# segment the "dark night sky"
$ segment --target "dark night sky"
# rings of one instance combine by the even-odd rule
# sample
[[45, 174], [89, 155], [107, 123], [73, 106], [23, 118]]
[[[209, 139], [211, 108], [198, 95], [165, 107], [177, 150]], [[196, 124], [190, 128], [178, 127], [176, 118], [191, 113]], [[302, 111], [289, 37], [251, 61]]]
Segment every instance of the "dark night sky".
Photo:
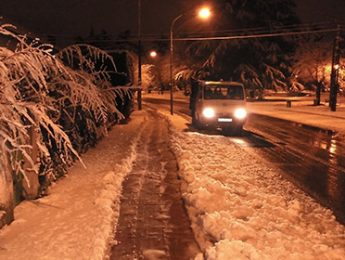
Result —
[[[11, 21], [28, 29], [46, 33], [75, 35], [76, 34], [87, 35], [92, 27], [96, 31], [103, 29], [111, 33], [117, 33], [129, 29], [135, 34], [137, 30], [137, 16], [138, 0], [31, 0], [27, 1], [15, 0], [0, 0], [0, 16], [7, 17]], [[165, 0], [142, 0], [142, 29], [143, 33], [154, 33], [167, 32], [170, 20], [195, 2], [201, 2], [196, 0], [183, 1]]]
[[[20, 25], [29, 31], [35, 32], [38, 34], [54, 34], [66, 36], [74, 36], [78, 35], [87, 36], [92, 27], [97, 32], [103, 29], [112, 34], [116, 34], [129, 28], [133, 34], [136, 34], [137, 28], [137, 6], [138, 0], [25, 0], [0, 0], [0, 16], [3, 16], [16, 25]], [[143, 34], [162, 33], [166, 34], [169, 30], [169, 24], [174, 17], [188, 9], [191, 9], [203, 1], [197, 0], [142, 0], [142, 30]], [[317, 21], [327, 21], [336, 19], [345, 21], [345, 0], [296, 0], [298, 6], [297, 10], [304, 22]]]

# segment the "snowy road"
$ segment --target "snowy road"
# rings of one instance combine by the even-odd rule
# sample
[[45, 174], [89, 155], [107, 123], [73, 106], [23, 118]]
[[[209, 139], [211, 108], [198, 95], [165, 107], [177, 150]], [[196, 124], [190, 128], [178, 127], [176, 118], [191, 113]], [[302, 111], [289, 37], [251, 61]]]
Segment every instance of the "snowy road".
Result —
[[180, 192], [180, 182], [177, 176], [177, 162], [169, 146], [169, 137], [167, 121], [156, 113], [151, 111], [148, 115], [148, 119], [143, 126], [142, 136], [137, 146], [137, 158], [132, 170], [124, 181], [120, 213], [115, 239], [116, 243], [113, 247], [111, 259], [189, 259], [193, 257], [200, 251], [194, 239], [189, 220], [183, 204]]

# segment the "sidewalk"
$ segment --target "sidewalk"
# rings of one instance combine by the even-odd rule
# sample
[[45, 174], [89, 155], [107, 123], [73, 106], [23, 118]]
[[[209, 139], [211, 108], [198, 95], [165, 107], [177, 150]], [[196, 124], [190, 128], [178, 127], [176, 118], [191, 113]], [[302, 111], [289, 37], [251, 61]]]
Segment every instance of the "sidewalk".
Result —
[[255, 113], [297, 122], [303, 124], [312, 126], [327, 130], [331, 130], [337, 132], [342, 135], [345, 135], [345, 104], [338, 105], [336, 111], [330, 111], [330, 109], [325, 103], [318, 106], [313, 106], [311, 99], [307, 101], [300, 101], [292, 102], [290, 107], [287, 106], [287, 102], [282, 101], [248, 102], [247, 105], [248, 109], [251, 113]]

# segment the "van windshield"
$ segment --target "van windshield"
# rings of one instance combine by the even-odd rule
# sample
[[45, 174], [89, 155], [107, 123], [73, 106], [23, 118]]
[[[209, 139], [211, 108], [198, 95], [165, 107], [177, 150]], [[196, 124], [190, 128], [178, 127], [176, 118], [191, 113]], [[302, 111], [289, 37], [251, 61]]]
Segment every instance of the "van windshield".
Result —
[[243, 87], [241, 86], [236, 86], [232, 85], [226, 86], [227, 85], [222, 86], [216, 85], [206, 85], [204, 88], [204, 99], [222, 99], [239, 100], [243, 100], [244, 98]]

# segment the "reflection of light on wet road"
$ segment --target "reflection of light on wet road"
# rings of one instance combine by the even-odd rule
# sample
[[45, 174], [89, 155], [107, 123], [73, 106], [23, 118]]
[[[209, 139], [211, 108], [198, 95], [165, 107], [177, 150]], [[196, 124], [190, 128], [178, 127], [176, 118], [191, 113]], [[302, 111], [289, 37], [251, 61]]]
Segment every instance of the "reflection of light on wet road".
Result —
[[324, 141], [316, 140], [313, 143], [313, 145], [316, 147], [320, 148], [329, 152], [333, 154], [335, 154], [337, 149], [337, 141], [333, 139], [331, 140]]
[[[280, 166], [289, 177], [296, 183], [320, 202], [324, 205], [332, 209], [338, 219], [345, 223], [345, 145], [344, 140], [332, 131], [326, 131], [308, 126], [291, 124], [290, 122], [258, 115], [253, 115], [250, 121], [247, 122], [246, 128], [255, 133], [259, 133], [269, 140], [273, 140], [277, 147], [270, 150], [266, 149], [261, 149], [263, 156], [267, 157], [272, 162], [276, 161], [287, 162], [291, 162], [294, 164], [282, 164]], [[286, 143], [282, 150], [276, 140]]]
[[341, 204], [341, 198], [343, 198], [342, 193], [342, 186], [341, 175], [344, 174], [337, 170], [338, 161], [337, 158], [337, 140], [333, 139], [331, 139], [328, 147], [329, 155], [328, 159], [328, 163], [329, 169], [328, 167], [327, 182], [327, 188], [329, 196], [332, 200], [337, 201]]
[[337, 148], [337, 141], [333, 139], [332, 138], [330, 146], [329, 151], [331, 154], [336, 154]]
[[327, 143], [323, 142], [321, 142], [320, 145], [321, 148], [325, 150], [327, 150], [328, 146], [327, 148]]
[[255, 134], [245, 130], [243, 133], [243, 135], [239, 137], [234, 136], [230, 137], [231, 141], [234, 143], [243, 147], [253, 147], [262, 148], [273, 147], [275, 146], [273, 143], [269, 142], [261, 137]]
[[237, 144], [245, 146], [249, 146], [249, 143], [242, 139], [238, 138], [232, 138], [232, 141]]

